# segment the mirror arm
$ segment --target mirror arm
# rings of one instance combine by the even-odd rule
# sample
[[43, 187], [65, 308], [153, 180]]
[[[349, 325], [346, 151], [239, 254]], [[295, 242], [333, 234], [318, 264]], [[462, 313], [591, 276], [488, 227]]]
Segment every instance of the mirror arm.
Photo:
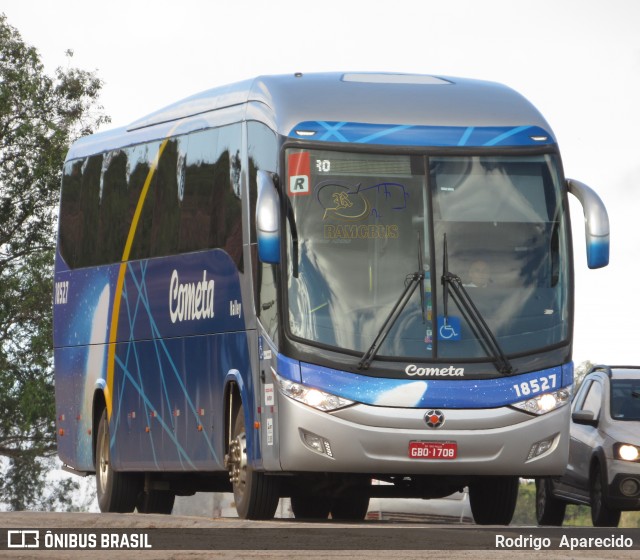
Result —
[[568, 191], [578, 199], [582, 206], [584, 214], [587, 257], [589, 268], [600, 268], [608, 265], [609, 259], [609, 236], [610, 232], [608, 214], [603, 202], [595, 191], [583, 183], [568, 178], [566, 182]]

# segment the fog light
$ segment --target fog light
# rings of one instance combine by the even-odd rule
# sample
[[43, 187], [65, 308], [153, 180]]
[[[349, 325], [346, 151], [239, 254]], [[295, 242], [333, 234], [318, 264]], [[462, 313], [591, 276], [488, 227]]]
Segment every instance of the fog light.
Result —
[[527, 459], [528, 460], [538, 457], [550, 450], [552, 447], [555, 439], [555, 435], [553, 437], [543, 440], [537, 442], [532, 445], [528, 454]]
[[326, 440], [324, 440], [324, 442], [325, 452], [328, 456], [333, 457], [333, 455], [329, 442]]
[[623, 480], [620, 484], [620, 490], [623, 495], [631, 497], [637, 495], [640, 491], [640, 485], [637, 480], [629, 478]]
[[318, 453], [326, 455], [329, 457], [333, 457], [331, 446], [329, 441], [322, 437], [304, 430], [300, 430], [301, 435], [303, 441], [308, 448]]

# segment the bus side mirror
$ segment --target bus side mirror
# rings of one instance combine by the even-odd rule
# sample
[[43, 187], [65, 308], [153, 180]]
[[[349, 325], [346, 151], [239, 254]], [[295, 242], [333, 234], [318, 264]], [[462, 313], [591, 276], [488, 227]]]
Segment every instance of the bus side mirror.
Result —
[[587, 259], [588, 266], [592, 269], [600, 268], [608, 265], [609, 261], [609, 223], [607, 211], [601, 199], [590, 187], [576, 180], [567, 179], [567, 185], [568, 191], [576, 197], [580, 202], [583, 208], [585, 223], [585, 228]]
[[256, 209], [256, 220], [258, 255], [260, 260], [265, 263], [278, 264], [280, 261], [280, 200], [274, 183], [273, 176], [265, 171], [257, 170], [257, 185], [258, 189]]

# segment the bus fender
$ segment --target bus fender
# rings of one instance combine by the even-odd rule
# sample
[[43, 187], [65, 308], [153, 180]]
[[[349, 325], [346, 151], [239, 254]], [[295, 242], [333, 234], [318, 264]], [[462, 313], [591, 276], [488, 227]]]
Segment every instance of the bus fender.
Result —
[[255, 465], [256, 461], [260, 463], [260, 457], [259, 444], [256, 439], [257, 430], [251, 429], [254, 425], [255, 416], [254, 403], [250, 395], [246, 384], [240, 371], [236, 369], [230, 369], [227, 374], [224, 383], [224, 391], [225, 399], [224, 403], [226, 432], [225, 441], [225, 453], [227, 450], [232, 419], [228, 415], [233, 412], [230, 408], [232, 406], [235, 411], [240, 403], [231, 403], [232, 394], [231, 383], [235, 384], [240, 395], [241, 403], [243, 406], [245, 417], [247, 452], [247, 458]]
[[91, 459], [95, 470], [96, 445], [97, 441], [98, 427], [101, 418], [102, 412], [106, 406], [106, 400], [104, 392], [107, 383], [101, 378], [96, 380], [94, 387], [91, 411], [91, 434], [92, 438]]

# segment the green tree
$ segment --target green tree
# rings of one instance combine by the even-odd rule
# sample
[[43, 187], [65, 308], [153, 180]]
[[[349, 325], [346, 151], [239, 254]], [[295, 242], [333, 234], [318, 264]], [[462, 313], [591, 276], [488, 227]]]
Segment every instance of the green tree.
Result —
[[102, 82], [93, 73], [73, 68], [58, 68], [52, 76], [47, 75], [36, 49], [24, 43], [18, 31], [8, 23], [5, 15], [0, 13], [0, 457], [4, 457], [0, 471], [0, 503], [12, 510], [61, 507], [70, 488], [69, 482], [60, 483], [51, 492], [45, 493], [45, 476], [51, 465], [49, 458], [55, 453], [55, 413], [53, 379], [51, 302], [53, 289], [53, 268], [57, 207], [62, 167], [70, 142], [109, 121], [97, 104]]

